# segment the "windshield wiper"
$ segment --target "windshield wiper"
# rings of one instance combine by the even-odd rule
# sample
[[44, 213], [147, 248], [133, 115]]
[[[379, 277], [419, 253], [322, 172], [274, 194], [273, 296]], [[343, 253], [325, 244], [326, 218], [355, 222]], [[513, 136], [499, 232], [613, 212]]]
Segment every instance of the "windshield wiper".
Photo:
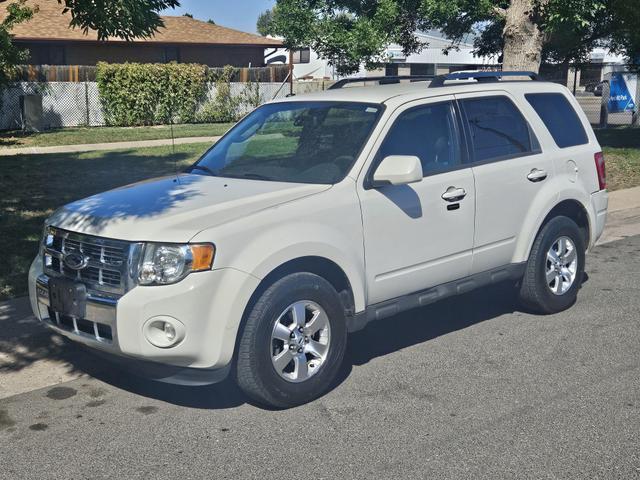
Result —
[[215, 172], [209, 168], [203, 165], [191, 165], [193, 166], [189, 167], [189, 173], [193, 171], [194, 170], [200, 170], [204, 171], [208, 173], [212, 176], [217, 176]]
[[270, 177], [264, 175], [253, 173], [247, 172], [249, 173], [235, 174], [228, 174], [224, 173], [223, 176], [226, 176], [232, 178], [243, 178], [261, 180], [271, 181], [274, 180]]

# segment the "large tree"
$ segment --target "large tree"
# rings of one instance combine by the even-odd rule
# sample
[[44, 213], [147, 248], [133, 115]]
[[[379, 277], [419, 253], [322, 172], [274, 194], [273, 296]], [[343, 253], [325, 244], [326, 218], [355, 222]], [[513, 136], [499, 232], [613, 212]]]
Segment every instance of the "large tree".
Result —
[[[360, 64], [373, 65], [381, 62], [386, 45], [393, 43], [400, 44], [407, 55], [423, 48], [414, 32], [438, 29], [450, 38], [453, 49], [471, 33], [479, 34], [475, 41], [477, 51], [502, 55], [504, 69], [538, 70], [544, 54], [560, 60], [582, 58], [599, 41], [611, 41], [610, 33], [618, 21], [614, 16], [626, 8], [637, 16], [637, 0], [362, 0], [278, 0], [273, 23], [273, 31], [284, 38], [288, 47], [312, 46], [323, 57], [331, 60], [342, 74], [356, 72]], [[629, 36], [636, 36], [639, 27], [637, 23], [619, 36], [623, 44]], [[609, 9], [615, 2], [618, 8]]]
[[259, 14], [256, 24], [256, 29], [259, 34], [263, 36], [267, 36], [273, 33], [273, 25], [274, 9], [269, 9]]
[[[40, 0], [44, 2], [57, 1], [60, 6], [60, 14], [70, 12], [71, 16], [70, 26], [82, 28], [85, 32], [91, 29], [96, 31], [99, 40], [104, 40], [113, 36], [129, 40], [139, 37], [150, 37], [164, 24], [158, 12], [163, 9], [179, 6], [179, 0]], [[0, 86], [8, 81], [14, 67], [25, 59], [27, 52], [14, 46], [11, 37], [11, 29], [17, 24], [28, 20], [34, 15], [34, 9], [27, 5], [24, 0], [13, 1], [5, 0], [0, 0], [0, 8], [6, 8], [7, 14], [0, 24]]]

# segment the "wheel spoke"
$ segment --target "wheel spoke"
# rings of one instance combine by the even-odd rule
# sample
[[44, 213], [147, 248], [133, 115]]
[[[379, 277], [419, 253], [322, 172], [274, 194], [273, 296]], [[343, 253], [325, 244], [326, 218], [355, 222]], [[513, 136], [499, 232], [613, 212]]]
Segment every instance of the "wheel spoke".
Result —
[[289, 340], [291, 331], [285, 326], [279, 322], [277, 322], [274, 328], [273, 335], [273, 337], [279, 340], [286, 342]]
[[291, 361], [293, 358], [293, 353], [287, 348], [279, 354], [273, 358], [274, 365], [278, 372], [282, 372], [285, 368]]
[[317, 358], [323, 359], [326, 354], [328, 349], [328, 345], [323, 344], [314, 340], [310, 340], [308, 344], [305, 347], [305, 351], [310, 354]]
[[552, 268], [546, 272], [546, 280], [548, 285], [550, 285], [552, 281], [556, 278], [556, 272], [554, 268]]
[[293, 374], [294, 378], [298, 380], [302, 380], [308, 376], [308, 368], [306, 355], [303, 352], [294, 356], [294, 364], [295, 366]]
[[309, 335], [313, 335], [327, 326], [328, 318], [325, 312], [321, 310], [316, 310], [313, 315], [312, 319], [309, 322], [304, 329], [305, 334]]
[[560, 274], [556, 274], [555, 280], [555, 284], [553, 288], [553, 291], [557, 294], [561, 292], [562, 290], [562, 281], [563, 283], [562, 275]]
[[563, 263], [567, 266], [571, 264], [576, 258], [576, 251], [574, 247], [573, 249], [569, 250], [562, 258]]
[[293, 321], [295, 325], [300, 327], [304, 327], [306, 323], [306, 308], [305, 303], [299, 302], [292, 305], [292, 313]]
[[563, 278], [564, 278], [566, 282], [571, 282], [573, 274], [572, 273], [568, 268], [564, 267], [561, 270], [561, 274]]
[[560, 259], [557, 253], [552, 249], [549, 250], [547, 254], [547, 260], [551, 262], [553, 264], [559, 261]]
[[559, 257], [562, 257], [565, 253], [567, 248], [566, 245], [566, 239], [563, 237], [561, 237], [558, 241], [558, 253]]

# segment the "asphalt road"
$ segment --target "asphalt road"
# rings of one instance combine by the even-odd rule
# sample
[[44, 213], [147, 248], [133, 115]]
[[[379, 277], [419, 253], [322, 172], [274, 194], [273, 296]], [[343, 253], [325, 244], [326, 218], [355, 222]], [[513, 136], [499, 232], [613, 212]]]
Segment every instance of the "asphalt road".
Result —
[[597, 247], [588, 257], [588, 278], [573, 309], [554, 316], [536, 316], [519, 311], [508, 288], [496, 286], [373, 324], [350, 338], [349, 357], [338, 385], [327, 395], [311, 404], [285, 411], [267, 411], [246, 403], [241, 394], [229, 383], [198, 389], [177, 388], [146, 382], [116, 371], [87, 368], [93, 376], [0, 400], [0, 478], [79, 478], [174, 479], [205, 478], [439, 478], [580, 478], [627, 479], [640, 477], [640, 235]]

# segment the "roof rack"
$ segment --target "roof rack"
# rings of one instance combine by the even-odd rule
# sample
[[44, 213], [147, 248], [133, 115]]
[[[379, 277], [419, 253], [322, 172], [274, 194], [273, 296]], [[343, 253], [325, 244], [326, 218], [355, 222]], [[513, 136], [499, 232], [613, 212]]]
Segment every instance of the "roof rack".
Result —
[[396, 84], [403, 80], [409, 80], [410, 82], [425, 81], [432, 81], [435, 77], [432, 75], [402, 75], [400, 76], [383, 76], [361, 77], [356, 77], [341, 79], [328, 88], [330, 90], [343, 88], [344, 86], [352, 83], [369, 82], [378, 82], [379, 85]]
[[528, 77], [533, 81], [540, 81], [541, 79], [537, 73], [530, 71], [476, 71], [474, 72], [456, 72], [435, 77], [428, 87], [431, 88], [443, 87], [446, 81], [455, 80], [475, 80], [478, 82], [497, 82], [499, 78], [508, 77]]

